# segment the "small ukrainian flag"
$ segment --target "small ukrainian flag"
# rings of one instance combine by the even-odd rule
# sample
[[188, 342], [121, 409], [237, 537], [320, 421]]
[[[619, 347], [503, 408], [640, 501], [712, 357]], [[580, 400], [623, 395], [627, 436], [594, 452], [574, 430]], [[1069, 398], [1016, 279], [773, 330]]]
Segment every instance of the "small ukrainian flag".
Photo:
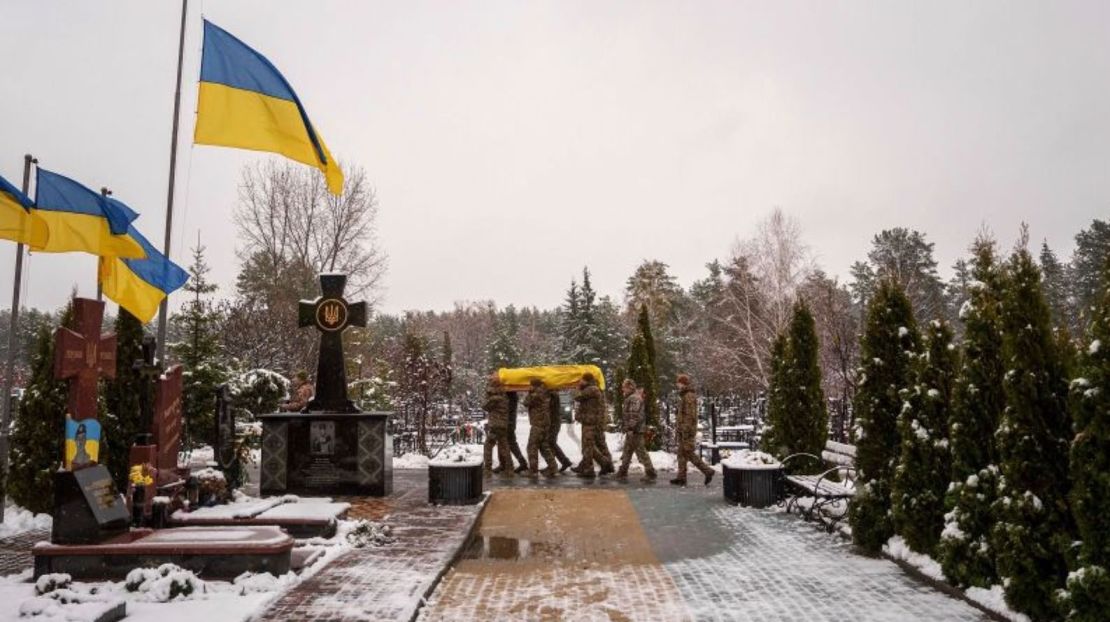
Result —
[[103, 196], [64, 176], [39, 168], [37, 172], [36, 195], [33, 212], [43, 219], [49, 228], [50, 234], [45, 244], [36, 250], [44, 252], [86, 252], [94, 255], [134, 258], [142, 258], [146, 255], [139, 243], [127, 235], [130, 223], [139, 215], [119, 201]]
[[33, 202], [22, 192], [0, 176], [0, 239], [10, 240], [28, 245], [33, 250], [38, 250], [47, 244], [49, 237], [49, 226], [33, 209]]
[[123, 259], [112, 257], [101, 257], [99, 267], [99, 277], [103, 294], [129, 312], [143, 323], [149, 322], [155, 315], [162, 300], [169, 294], [183, 286], [188, 279], [187, 272], [163, 255], [131, 225], [128, 229], [128, 235], [139, 243], [146, 254], [145, 259]]
[[338, 196], [343, 190], [343, 174], [321, 138], [314, 129], [302, 104], [286, 80], [269, 60], [224, 30], [205, 20], [202, 59], [194, 141], [198, 144], [233, 147], [278, 153], [296, 161], [316, 167], [324, 173], [328, 190]]

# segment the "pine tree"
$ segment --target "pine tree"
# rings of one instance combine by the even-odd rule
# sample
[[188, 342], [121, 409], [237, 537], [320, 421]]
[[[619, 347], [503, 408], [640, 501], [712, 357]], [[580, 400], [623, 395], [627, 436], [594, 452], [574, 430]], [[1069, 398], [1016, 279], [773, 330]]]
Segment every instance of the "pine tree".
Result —
[[1085, 318], [1092, 317], [1091, 307], [1096, 304], [1100, 297], [1101, 277], [1102, 268], [1110, 257], [1110, 220], [1101, 220], [1095, 219], [1088, 228], [1081, 231], [1075, 236], [1076, 247], [1071, 259], [1071, 278], [1075, 301], [1080, 317]]
[[912, 363], [918, 348], [918, 334], [910, 302], [899, 286], [888, 278], [880, 282], [869, 304], [865, 329], [861, 341], [861, 381], [854, 403], [856, 426], [853, 434], [857, 449], [858, 486], [856, 495], [849, 507], [854, 542], [869, 552], [878, 552], [894, 533], [891, 517], [891, 486], [898, 453], [899, 438], [897, 420], [903, 402], [902, 393], [912, 382]]
[[[11, 435], [11, 461], [9, 469], [9, 495], [15, 503], [34, 513], [51, 512], [53, 500], [53, 473], [61, 464], [67, 397], [66, 381], [54, 379], [54, 341], [52, 331], [46, 327], [41, 327], [37, 336], [31, 363], [31, 380], [20, 404]], [[62, 313], [60, 325], [69, 328], [75, 327], [71, 302]]]
[[993, 242], [981, 237], [973, 246], [974, 259], [967, 301], [960, 309], [960, 317], [964, 326], [964, 339], [960, 370], [954, 391], [952, 410], [948, 429], [951, 454], [951, 480], [946, 498], [945, 524], [938, 549], [938, 556], [946, 578], [961, 589], [972, 586], [987, 588], [998, 582], [989, 537], [994, 518], [991, 507], [996, 498], [999, 476], [994, 434], [1004, 407], [1002, 341], [1000, 307], [1001, 290], [1000, 269], [996, 261]]
[[1035, 620], [1054, 620], [1053, 595], [1063, 585], [1067, 572], [1065, 553], [1071, 545], [1071, 528], [1067, 506], [1070, 421], [1066, 408], [1067, 382], [1051, 328], [1050, 313], [1041, 290], [1040, 274], [1027, 250], [1019, 247], [1008, 264], [1002, 306], [1003, 352], [1007, 367], [1004, 382], [1006, 405], [996, 437], [1003, 481], [994, 511], [996, 520], [992, 532], [999, 574], [1003, 578], [1007, 604]]
[[1042, 244], [1039, 258], [1040, 266], [1043, 276], [1043, 291], [1052, 316], [1053, 325], [1058, 328], [1068, 329], [1077, 326], [1073, 320], [1070, 305], [1070, 283], [1067, 267], [1059, 261], [1056, 255], [1044, 240]]
[[519, 325], [515, 308], [510, 304], [502, 313], [494, 313], [494, 333], [489, 348], [489, 365], [491, 369], [520, 367], [520, 356], [518, 342]]
[[220, 359], [221, 349], [217, 329], [217, 315], [206, 297], [217, 289], [216, 285], [207, 280], [209, 269], [204, 257], [205, 248], [199, 244], [192, 249], [193, 263], [189, 268], [190, 278], [182, 288], [194, 297], [184, 304], [181, 314], [174, 319], [183, 329], [182, 340], [171, 345], [170, 349], [184, 367], [183, 382], [183, 413], [187, 446], [196, 446], [214, 442], [215, 430], [215, 397], [217, 388], [228, 380], [230, 372]]
[[142, 358], [143, 327], [141, 322], [125, 309], [121, 307], [115, 321], [114, 330], [117, 342], [116, 359], [116, 377], [103, 382], [101, 393], [105, 398], [107, 414], [102, 430], [107, 451], [100, 460], [109, 470], [119, 490], [125, 490], [128, 482], [130, 448], [134, 442], [136, 435], [147, 430], [141, 430], [141, 416], [139, 400], [141, 381], [138, 371], [134, 367], [134, 362]]
[[935, 320], [929, 323], [922, 354], [915, 360], [915, 381], [907, 396], [899, 420], [901, 447], [892, 487], [893, 518], [896, 532], [903, 537], [910, 548], [917, 552], [930, 555], [934, 554], [944, 524], [945, 494], [948, 484], [946, 475], [950, 470], [948, 427], [957, 363], [951, 330], [942, 322]]
[[1071, 504], [1081, 543], [1076, 570], [1068, 576], [1066, 604], [1070, 620], [1095, 622], [1104, 619], [1110, 609], [1110, 259], [1104, 269], [1102, 300], [1094, 307], [1090, 322], [1088, 344], [1081, 358], [1080, 376], [1071, 381], [1069, 402], [1073, 413], [1076, 433], [1071, 447], [1070, 460], [1072, 478]]

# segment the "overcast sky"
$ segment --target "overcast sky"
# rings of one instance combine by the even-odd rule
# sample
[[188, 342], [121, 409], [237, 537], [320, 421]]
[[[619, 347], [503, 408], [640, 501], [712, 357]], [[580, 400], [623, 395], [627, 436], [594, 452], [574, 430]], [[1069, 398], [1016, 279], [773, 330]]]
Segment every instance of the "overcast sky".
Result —
[[[1022, 220], [1066, 258], [1077, 230], [1110, 215], [1110, 3], [1016, 2], [487, 2], [194, 2], [190, 2], [173, 258], [183, 266], [199, 231], [225, 296], [238, 270], [232, 215], [240, 166], [266, 155], [191, 144], [201, 46], [201, 13], [267, 56], [289, 80], [336, 157], [365, 166], [380, 198], [380, 239], [390, 258], [382, 309], [446, 309], [459, 300], [495, 299], [500, 304], [555, 306], [572, 278], [587, 264], [601, 292], [619, 296], [628, 275], [643, 258], [661, 259], [686, 287], [777, 206], [798, 219], [822, 267], [843, 277], [880, 229], [902, 225], [926, 231], [945, 273], [984, 223], [1008, 246]], [[98, 188], [105, 184], [142, 215], [136, 226], [160, 246], [164, 220], [180, 4], [168, 1], [4, 1], [0, 23], [0, 174], [19, 185], [23, 153], [35, 153], [43, 166]], [[37, 255], [29, 260], [24, 299], [29, 306], [56, 307], [75, 285], [83, 295], [95, 292], [95, 259], [88, 255]], [[0, 241], [0, 306], [10, 306], [13, 244]]]

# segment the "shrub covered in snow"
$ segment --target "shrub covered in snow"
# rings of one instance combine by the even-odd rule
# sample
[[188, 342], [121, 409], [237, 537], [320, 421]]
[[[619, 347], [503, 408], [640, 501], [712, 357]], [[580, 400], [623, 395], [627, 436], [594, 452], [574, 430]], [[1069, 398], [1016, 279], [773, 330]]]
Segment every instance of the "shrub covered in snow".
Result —
[[282, 399], [286, 396], [289, 386], [289, 381], [281, 375], [270, 370], [262, 369], [254, 369], [235, 376], [228, 384], [232, 407], [248, 412], [252, 415], [276, 411]]
[[853, 431], [857, 450], [856, 462], [858, 473], [856, 496], [850, 506], [849, 516], [854, 542], [866, 550], [876, 554], [894, 533], [891, 517], [891, 488], [899, 441], [897, 420], [903, 401], [901, 393], [912, 381], [912, 361], [917, 351], [918, 335], [910, 302], [900, 287], [888, 280], [883, 280], [869, 304], [866, 326], [861, 341], [861, 355], [860, 386], [855, 398], [856, 427]]
[[1002, 482], [999, 500], [994, 504], [996, 520], [991, 537], [1009, 606], [1037, 620], [1057, 619], [1058, 614], [1052, 603], [1058, 589], [1063, 588], [1067, 574], [1066, 553], [1074, 539], [1066, 498], [1069, 485], [1068, 452], [1071, 425], [1066, 406], [1067, 387], [1066, 374], [1052, 329], [1049, 310], [1042, 293], [1039, 272], [1027, 250], [1017, 249], [1009, 263], [1002, 305], [1003, 355], [1009, 369], [1004, 376], [1006, 405], [996, 437], [1001, 463]]
[[125, 580], [124, 586], [127, 591], [143, 593], [151, 600], [159, 602], [167, 602], [179, 597], [187, 598], [196, 593], [204, 593], [206, 589], [205, 583], [192, 572], [181, 568], [173, 564], [164, 564], [157, 569], [143, 568], [136, 568], [129, 572]]
[[361, 548], [369, 546], [381, 546], [394, 541], [390, 526], [379, 523], [365, 520], [343, 522], [341, 528], [348, 543], [355, 548]]
[[1070, 455], [1071, 474], [1073, 479], [1071, 503], [1081, 542], [1076, 570], [1068, 576], [1064, 606], [1074, 620], [1093, 621], [1105, 617], [1110, 611], [1110, 498], [1110, 349], [1101, 347], [1100, 343], [1110, 343], [1110, 262], [1104, 270], [1104, 291], [1101, 302], [1095, 307], [1089, 331], [1089, 345], [1081, 359], [1080, 378], [1072, 381], [1070, 397], [1076, 432]]
[[975, 242], [970, 295], [961, 313], [964, 335], [960, 372], [954, 390], [952, 411], [949, 420], [949, 445], [951, 453], [951, 479], [946, 496], [945, 524], [938, 549], [938, 557], [947, 579], [959, 588], [974, 586], [985, 589], [998, 582], [993, 552], [989, 544], [989, 533], [994, 521], [991, 506], [997, 497], [998, 473], [994, 433], [1004, 407], [1002, 342], [1000, 313], [1001, 275], [996, 261], [993, 241], [981, 238]]
[[38, 595], [43, 595], [56, 590], [69, 588], [72, 583], [72, 579], [71, 575], [64, 573], [52, 573], [42, 575], [36, 580], [35, 587], [35, 593]]
[[952, 343], [952, 333], [945, 324], [935, 321], [930, 323], [925, 335], [926, 343], [923, 354], [917, 358], [914, 371], [915, 379], [913, 387], [908, 391], [899, 422], [901, 440], [900, 453], [892, 485], [892, 505], [895, 530], [914, 552], [930, 555], [934, 553], [944, 525], [944, 502], [950, 467], [950, 460], [947, 429], [957, 362]]

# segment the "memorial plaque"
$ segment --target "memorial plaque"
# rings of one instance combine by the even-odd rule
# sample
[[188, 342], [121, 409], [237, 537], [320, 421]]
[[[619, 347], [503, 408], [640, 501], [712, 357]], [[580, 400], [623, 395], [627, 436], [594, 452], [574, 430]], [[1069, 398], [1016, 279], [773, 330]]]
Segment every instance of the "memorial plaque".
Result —
[[54, 520], [51, 541], [57, 544], [85, 544], [98, 543], [112, 537], [128, 531], [130, 516], [124, 499], [116, 489], [110, 474], [104, 465], [97, 465], [75, 471], [57, 471], [54, 476]]
[[161, 471], [171, 473], [177, 468], [182, 434], [182, 397], [183, 367], [177, 364], [158, 379], [155, 394], [152, 432], [155, 444], [158, 448], [155, 466], [159, 469], [161, 479]]
[[366, 326], [366, 302], [349, 303], [342, 297], [347, 277], [342, 274], [321, 274], [319, 277], [322, 295], [313, 301], [299, 301], [298, 322], [300, 327], [314, 326], [321, 334], [314, 396], [303, 412], [334, 412], [339, 413], [360, 411], [347, 397], [347, 386], [342, 345], [342, 332], [349, 326]]
[[361, 494], [384, 495], [392, 491], [392, 443], [387, 431], [388, 413], [318, 413], [311, 414], [275, 413], [260, 416], [263, 422], [263, 452], [261, 486], [263, 494]]
[[61, 326], [55, 330], [55, 349], [54, 372], [55, 378], [69, 380], [67, 410], [71, 418], [78, 421], [97, 418], [97, 392], [100, 377], [114, 378], [116, 373], [116, 336], [108, 334], [101, 336], [100, 331], [103, 316], [104, 302], [82, 298], [73, 298], [73, 312], [76, 331]]

